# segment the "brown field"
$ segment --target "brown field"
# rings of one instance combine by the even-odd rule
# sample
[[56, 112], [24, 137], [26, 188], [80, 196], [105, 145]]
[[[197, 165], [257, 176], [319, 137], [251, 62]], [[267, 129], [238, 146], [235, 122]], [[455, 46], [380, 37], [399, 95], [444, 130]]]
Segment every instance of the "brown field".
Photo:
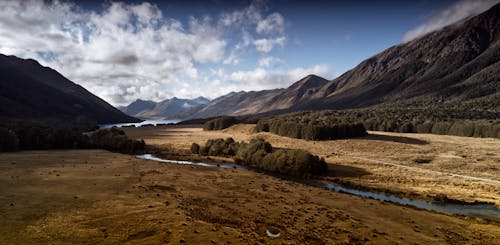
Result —
[[[187, 150], [193, 142], [204, 144], [208, 138], [221, 138], [232, 137], [238, 141], [247, 141], [255, 136], [264, 138], [276, 147], [305, 149], [314, 154], [324, 157], [328, 162], [331, 173], [325, 180], [350, 184], [373, 190], [395, 193], [402, 195], [430, 199], [438, 195], [445, 195], [449, 198], [469, 202], [487, 202], [500, 206], [500, 139], [463, 137], [425, 134], [412, 134], [377, 132], [370, 132], [368, 136], [363, 138], [329, 141], [309, 141], [284, 137], [268, 133], [253, 134], [253, 125], [237, 125], [221, 131], [204, 131], [199, 127], [169, 127], [127, 128], [126, 132], [130, 137], [143, 139], [148, 143], [164, 149]], [[446, 173], [458, 174], [486, 179], [481, 181], [463, 177], [451, 176]], [[383, 162], [414, 167], [408, 168], [380, 163]], [[425, 171], [427, 170], [438, 171], [446, 174]], [[422, 160], [431, 162], [425, 163], [417, 163]]]
[[[0, 154], [0, 244], [66, 244], [73, 243], [96, 244], [160, 244], [164, 243], [181, 244], [339, 244], [356, 243], [389, 244], [435, 244], [439, 243], [458, 244], [494, 244], [500, 242], [500, 226], [495, 223], [434, 213], [315, 188], [250, 171], [190, 166], [155, 162], [100, 150], [73, 150], [69, 151], [29, 151], [16, 153]], [[198, 130], [187, 129], [173, 133], [180, 139], [182, 134], [191, 134], [193, 138], [187, 138], [178, 141], [179, 147], [191, 140], [200, 141], [205, 137], [229, 134], [225, 132], [204, 133]], [[265, 231], [269, 227], [280, 229], [281, 237], [272, 239], [266, 236]], [[147, 141], [162, 143], [161, 139], [151, 139]]]

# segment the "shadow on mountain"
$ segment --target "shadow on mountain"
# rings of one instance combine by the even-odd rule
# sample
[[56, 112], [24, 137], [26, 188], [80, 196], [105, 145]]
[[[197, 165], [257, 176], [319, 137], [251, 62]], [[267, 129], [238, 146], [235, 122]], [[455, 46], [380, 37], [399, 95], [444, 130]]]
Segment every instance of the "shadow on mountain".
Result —
[[420, 145], [424, 145], [429, 144], [429, 142], [422, 140], [408, 137], [400, 136], [386, 135], [372, 134], [368, 134], [367, 136], [362, 139], [366, 139], [369, 140], [388, 141], [407, 144]]

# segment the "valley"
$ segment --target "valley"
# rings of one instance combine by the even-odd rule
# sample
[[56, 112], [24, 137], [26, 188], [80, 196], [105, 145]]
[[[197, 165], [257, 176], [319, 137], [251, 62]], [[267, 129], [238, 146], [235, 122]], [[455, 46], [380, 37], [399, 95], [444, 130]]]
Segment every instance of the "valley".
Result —
[[[0, 161], [0, 243], [49, 243], [55, 241], [63, 243], [108, 243], [139, 244], [178, 243], [195, 244], [209, 242], [213, 244], [243, 243], [272, 244], [306, 244], [395, 243], [456, 243], [468, 242], [472, 243], [493, 244], [500, 238], [499, 224], [482, 220], [445, 215], [330, 191], [297, 183], [250, 171], [155, 162], [101, 150], [55, 150], [49, 151], [27, 151], [16, 153], [2, 153]], [[278, 229], [280, 237], [271, 238], [266, 235], [266, 229]], [[192, 135], [193, 130], [186, 130]]]
[[500, 244], [500, 1], [381, 1], [374, 4], [362, 1], [285, 1], [177, 1], [0, 1], [0, 158], [0, 244]]

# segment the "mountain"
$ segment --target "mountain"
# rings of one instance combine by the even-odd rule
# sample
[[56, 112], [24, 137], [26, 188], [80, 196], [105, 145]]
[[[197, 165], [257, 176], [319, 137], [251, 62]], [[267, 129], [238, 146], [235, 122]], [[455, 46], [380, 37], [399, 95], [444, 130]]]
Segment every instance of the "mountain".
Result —
[[156, 106], [156, 102], [138, 99], [137, 100], [133, 102], [127, 106], [123, 107], [119, 107], [117, 108], [128, 115], [136, 115], [143, 111], [152, 109]]
[[364, 61], [353, 69], [326, 84], [316, 92], [310, 96], [308, 100], [292, 105], [291, 110], [310, 109], [338, 109], [364, 107], [375, 105], [390, 106], [431, 106], [436, 104], [451, 105], [468, 105], [477, 108], [490, 109], [494, 108], [499, 109], [500, 97], [500, 4], [479, 15], [431, 33], [407, 43], [392, 47]]
[[0, 54], [0, 74], [2, 74], [0, 81], [0, 118], [2, 121], [17, 120], [43, 122], [84, 122], [103, 123], [136, 122], [141, 121], [126, 115], [103, 100], [89, 92], [85, 89], [69, 80], [53, 69], [40, 65], [37, 61], [30, 59], [23, 59], [13, 56], [7, 56]]
[[272, 90], [252, 91], [247, 92], [243, 91], [237, 92], [233, 92], [217, 98], [202, 106], [194, 108], [180, 115], [180, 118], [203, 118], [224, 115], [236, 115], [253, 114], [262, 111], [264, 106], [272, 99], [283, 91], [283, 89], [276, 89]]
[[329, 81], [313, 75], [309, 75], [285, 89], [231, 93], [216, 99], [197, 111], [192, 111], [186, 118], [198, 118], [222, 115], [236, 115], [265, 113], [270, 114], [305, 110], [361, 108], [374, 106], [382, 108], [441, 107], [458, 109], [489, 110], [500, 111], [500, 14], [500, 3], [485, 12], [419, 38], [390, 48], [362, 62], [356, 67], [337, 78]]
[[186, 118], [200, 118], [224, 115], [241, 115], [261, 113], [275, 110], [286, 109], [307, 99], [329, 81], [316, 75], [308, 75], [285, 89], [278, 89], [246, 92], [242, 91], [238, 92], [233, 92], [215, 99], [201, 108], [196, 108], [196, 111], [189, 111], [189, 115], [183, 116]]
[[125, 107], [119, 108], [124, 112], [130, 115], [146, 119], [177, 119], [179, 114], [208, 103], [209, 102], [208, 98], [200, 97], [193, 99], [181, 99], [174, 97], [174, 98], [165, 100], [157, 103], [152, 101], [137, 100]]

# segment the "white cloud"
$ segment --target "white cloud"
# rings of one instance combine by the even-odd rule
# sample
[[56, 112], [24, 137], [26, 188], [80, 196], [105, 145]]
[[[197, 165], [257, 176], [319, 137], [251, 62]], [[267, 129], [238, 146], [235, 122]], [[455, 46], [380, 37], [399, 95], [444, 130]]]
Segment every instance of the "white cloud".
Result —
[[70, 2], [48, 1], [0, 1], [0, 53], [38, 59], [44, 65], [53, 67], [72, 80], [82, 85], [95, 94], [116, 105], [126, 104], [137, 98], [163, 100], [173, 92], [165, 92], [170, 84], [198, 78], [197, 64], [221, 62], [225, 53], [226, 43], [216, 27], [210, 26], [208, 20], [191, 19], [187, 30], [176, 20], [163, 17], [161, 10], [156, 6], [147, 2], [140, 4], [127, 4], [119, 2], [112, 2], [101, 12], [85, 11]]
[[285, 45], [286, 39], [286, 38], [282, 36], [283, 37], [271, 38], [265, 38], [254, 40], [253, 43], [258, 51], [263, 53], [267, 53], [271, 51], [274, 47], [278, 46], [282, 47]]
[[199, 96], [215, 97], [233, 91], [250, 89], [255, 90], [282, 87], [298, 79], [297, 77], [310, 68], [298, 68], [282, 72], [270, 71], [265, 69], [284, 62], [277, 58], [269, 56], [259, 59], [256, 70], [228, 72], [221, 68], [210, 71], [210, 65], [231, 64], [235, 65], [246, 59], [247, 49], [254, 49], [262, 53], [267, 53], [278, 47], [283, 47], [286, 42], [284, 17], [278, 13], [267, 14], [264, 1], [254, 1], [245, 8], [221, 14], [214, 19], [207, 17], [198, 18], [190, 17], [186, 23], [165, 16], [156, 5], [146, 2], [138, 4], [109, 1], [97, 11], [85, 10], [70, 1], [0, 0], [0, 53], [36, 59], [43, 65], [52, 67], [70, 79], [114, 105], [125, 105], [139, 98], [159, 101], [173, 96], [191, 98]]
[[279, 58], [271, 56], [261, 58], [258, 62], [258, 66], [263, 67], [270, 67], [278, 65], [284, 63], [284, 61]]
[[275, 33], [282, 34], [284, 33], [285, 25], [284, 17], [281, 14], [277, 13], [272, 13], [264, 19], [259, 21], [257, 24], [256, 31], [258, 34], [269, 33]]
[[457, 2], [445, 9], [432, 16], [430, 19], [423, 24], [405, 33], [402, 39], [404, 43], [405, 42], [410, 41], [414, 39], [422, 36], [433, 31], [438, 30], [444, 27], [457, 22], [471, 16], [473, 16], [485, 11], [500, 1], [498, 0], [462, 0]]

